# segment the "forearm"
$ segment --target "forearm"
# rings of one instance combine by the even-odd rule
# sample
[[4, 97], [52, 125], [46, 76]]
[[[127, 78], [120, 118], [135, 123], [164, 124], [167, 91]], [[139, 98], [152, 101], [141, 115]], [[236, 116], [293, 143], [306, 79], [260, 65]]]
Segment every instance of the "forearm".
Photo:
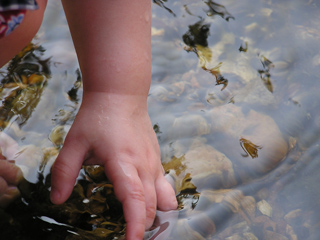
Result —
[[82, 0], [73, 1], [69, 0], [62, 0], [77, 53], [84, 82], [84, 95], [87, 92], [101, 92], [116, 95], [139, 96], [146, 98], [149, 90], [151, 77], [151, 11], [150, 0], [96, 0], [94, 1]]

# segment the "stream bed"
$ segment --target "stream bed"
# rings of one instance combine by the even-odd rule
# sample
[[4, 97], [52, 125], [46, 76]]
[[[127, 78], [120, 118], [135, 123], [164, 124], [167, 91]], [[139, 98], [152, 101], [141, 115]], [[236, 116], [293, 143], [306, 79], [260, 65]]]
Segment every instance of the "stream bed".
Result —
[[[178, 210], [166, 213], [159, 212], [153, 228], [145, 233], [145, 239], [156, 240], [205, 240], [262, 240], [266, 239], [293, 240], [320, 240], [320, 190], [318, 186], [320, 165], [320, 70], [320, 3], [314, 0], [298, 1], [250, 0], [234, 1], [154, 0], [152, 7], [152, 82], [148, 99], [148, 109], [160, 146], [163, 166], [173, 182], [179, 204]], [[50, 170], [81, 103], [82, 89], [81, 75], [63, 11], [60, 2], [49, 1], [43, 24], [37, 36], [27, 48], [0, 70], [1, 90], [0, 146], [3, 153], [12, 147], [16, 150], [15, 162], [23, 170], [25, 179], [20, 185], [21, 197], [4, 209], [0, 209], [0, 223], [1, 239], [73, 239], [121, 239], [126, 231], [121, 205], [114, 196], [113, 188], [100, 166], [85, 166], [80, 172], [77, 184], [69, 200], [60, 206], [53, 206], [49, 201], [50, 183]], [[13, 139], [14, 146], [8, 146]]]

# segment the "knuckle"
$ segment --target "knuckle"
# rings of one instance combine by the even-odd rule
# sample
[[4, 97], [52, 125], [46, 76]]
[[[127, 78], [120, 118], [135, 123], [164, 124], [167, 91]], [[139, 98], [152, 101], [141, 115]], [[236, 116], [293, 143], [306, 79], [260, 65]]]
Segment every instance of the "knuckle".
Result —
[[130, 200], [138, 201], [141, 202], [145, 202], [145, 196], [144, 192], [142, 188], [136, 186], [132, 186], [130, 190], [129, 196]]
[[155, 218], [156, 212], [156, 208], [155, 204], [151, 204], [153, 205], [147, 205], [146, 210], [146, 215], [147, 219], [152, 220]]

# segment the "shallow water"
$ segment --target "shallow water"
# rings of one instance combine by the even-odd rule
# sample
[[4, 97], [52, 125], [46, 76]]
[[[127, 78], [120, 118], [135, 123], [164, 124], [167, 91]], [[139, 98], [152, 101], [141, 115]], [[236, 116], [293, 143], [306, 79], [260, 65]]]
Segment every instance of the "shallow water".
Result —
[[[320, 220], [318, 213], [320, 192], [318, 186], [320, 117], [319, 112], [320, 21], [318, 14], [320, 5], [315, 1], [274, 1], [270, 0], [216, 1], [186, 1], [155, 1], [153, 5], [152, 53], [153, 61], [153, 76], [148, 102], [150, 116], [160, 144], [164, 168], [174, 180], [180, 210], [172, 213], [159, 213], [153, 231], [145, 233], [147, 239], [320, 239], [318, 227]], [[50, 205], [48, 198], [50, 182], [46, 177], [81, 101], [81, 80], [69, 33], [60, 5], [51, 1], [43, 27], [34, 42], [43, 47], [44, 51], [35, 51], [37, 64], [36, 74], [45, 76], [45, 80], [36, 90], [38, 100], [24, 107], [32, 88], [22, 91], [12, 105], [15, 113], [8, 116], [2, 130], [18, 142], [21, 154], [17, 161], [24, 171], [27, 181], [21, 185], [22, 197], [2, 212], [2, 230], [12, 239], [91, 239], [115, 239], [123, 235], [124, 223], [120, 206], [114, 197], [112, 187], [105, 178], [100, 176], [101, 169], [84, 169], [79, 176], [79, 183], [67, 204], [57, 207]], [[13, 100], [4, 97], [13, 89], [4, 87], [2, 102]]]

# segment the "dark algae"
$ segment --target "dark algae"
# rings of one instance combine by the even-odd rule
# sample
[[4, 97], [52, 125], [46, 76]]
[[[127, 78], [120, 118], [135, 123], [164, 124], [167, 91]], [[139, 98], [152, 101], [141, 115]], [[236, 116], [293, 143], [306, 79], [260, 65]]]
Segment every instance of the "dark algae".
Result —
[[[19, 188], [21, 192], [21, 199], [15, 201], [4, 210], [1, 210], [1, 224], [0, 228], [3, 239], [19, 239], [19, 240], [44, 239], [106, 239], [107, 236], [110, 240], [115, 236], [119, 236], [123, 234], [124, 223], [122, 208], [121, 204], [115, 197], [112, 186], [105, 177], [103, 168], [99, 167], [84, 167], [81, 172], [82, 174], [82, 179], [78, 181], [71, 196], [66, 203], [59, 205], [52, 205], [49, 198], [50, 190], [50, 173], [45, 179], [43, 175], [39, 174], [39, 181], [34, 184], [25, 180], [20, 184]], [[94, 180], [99, 180], [99, 183], [95, 183]]]

